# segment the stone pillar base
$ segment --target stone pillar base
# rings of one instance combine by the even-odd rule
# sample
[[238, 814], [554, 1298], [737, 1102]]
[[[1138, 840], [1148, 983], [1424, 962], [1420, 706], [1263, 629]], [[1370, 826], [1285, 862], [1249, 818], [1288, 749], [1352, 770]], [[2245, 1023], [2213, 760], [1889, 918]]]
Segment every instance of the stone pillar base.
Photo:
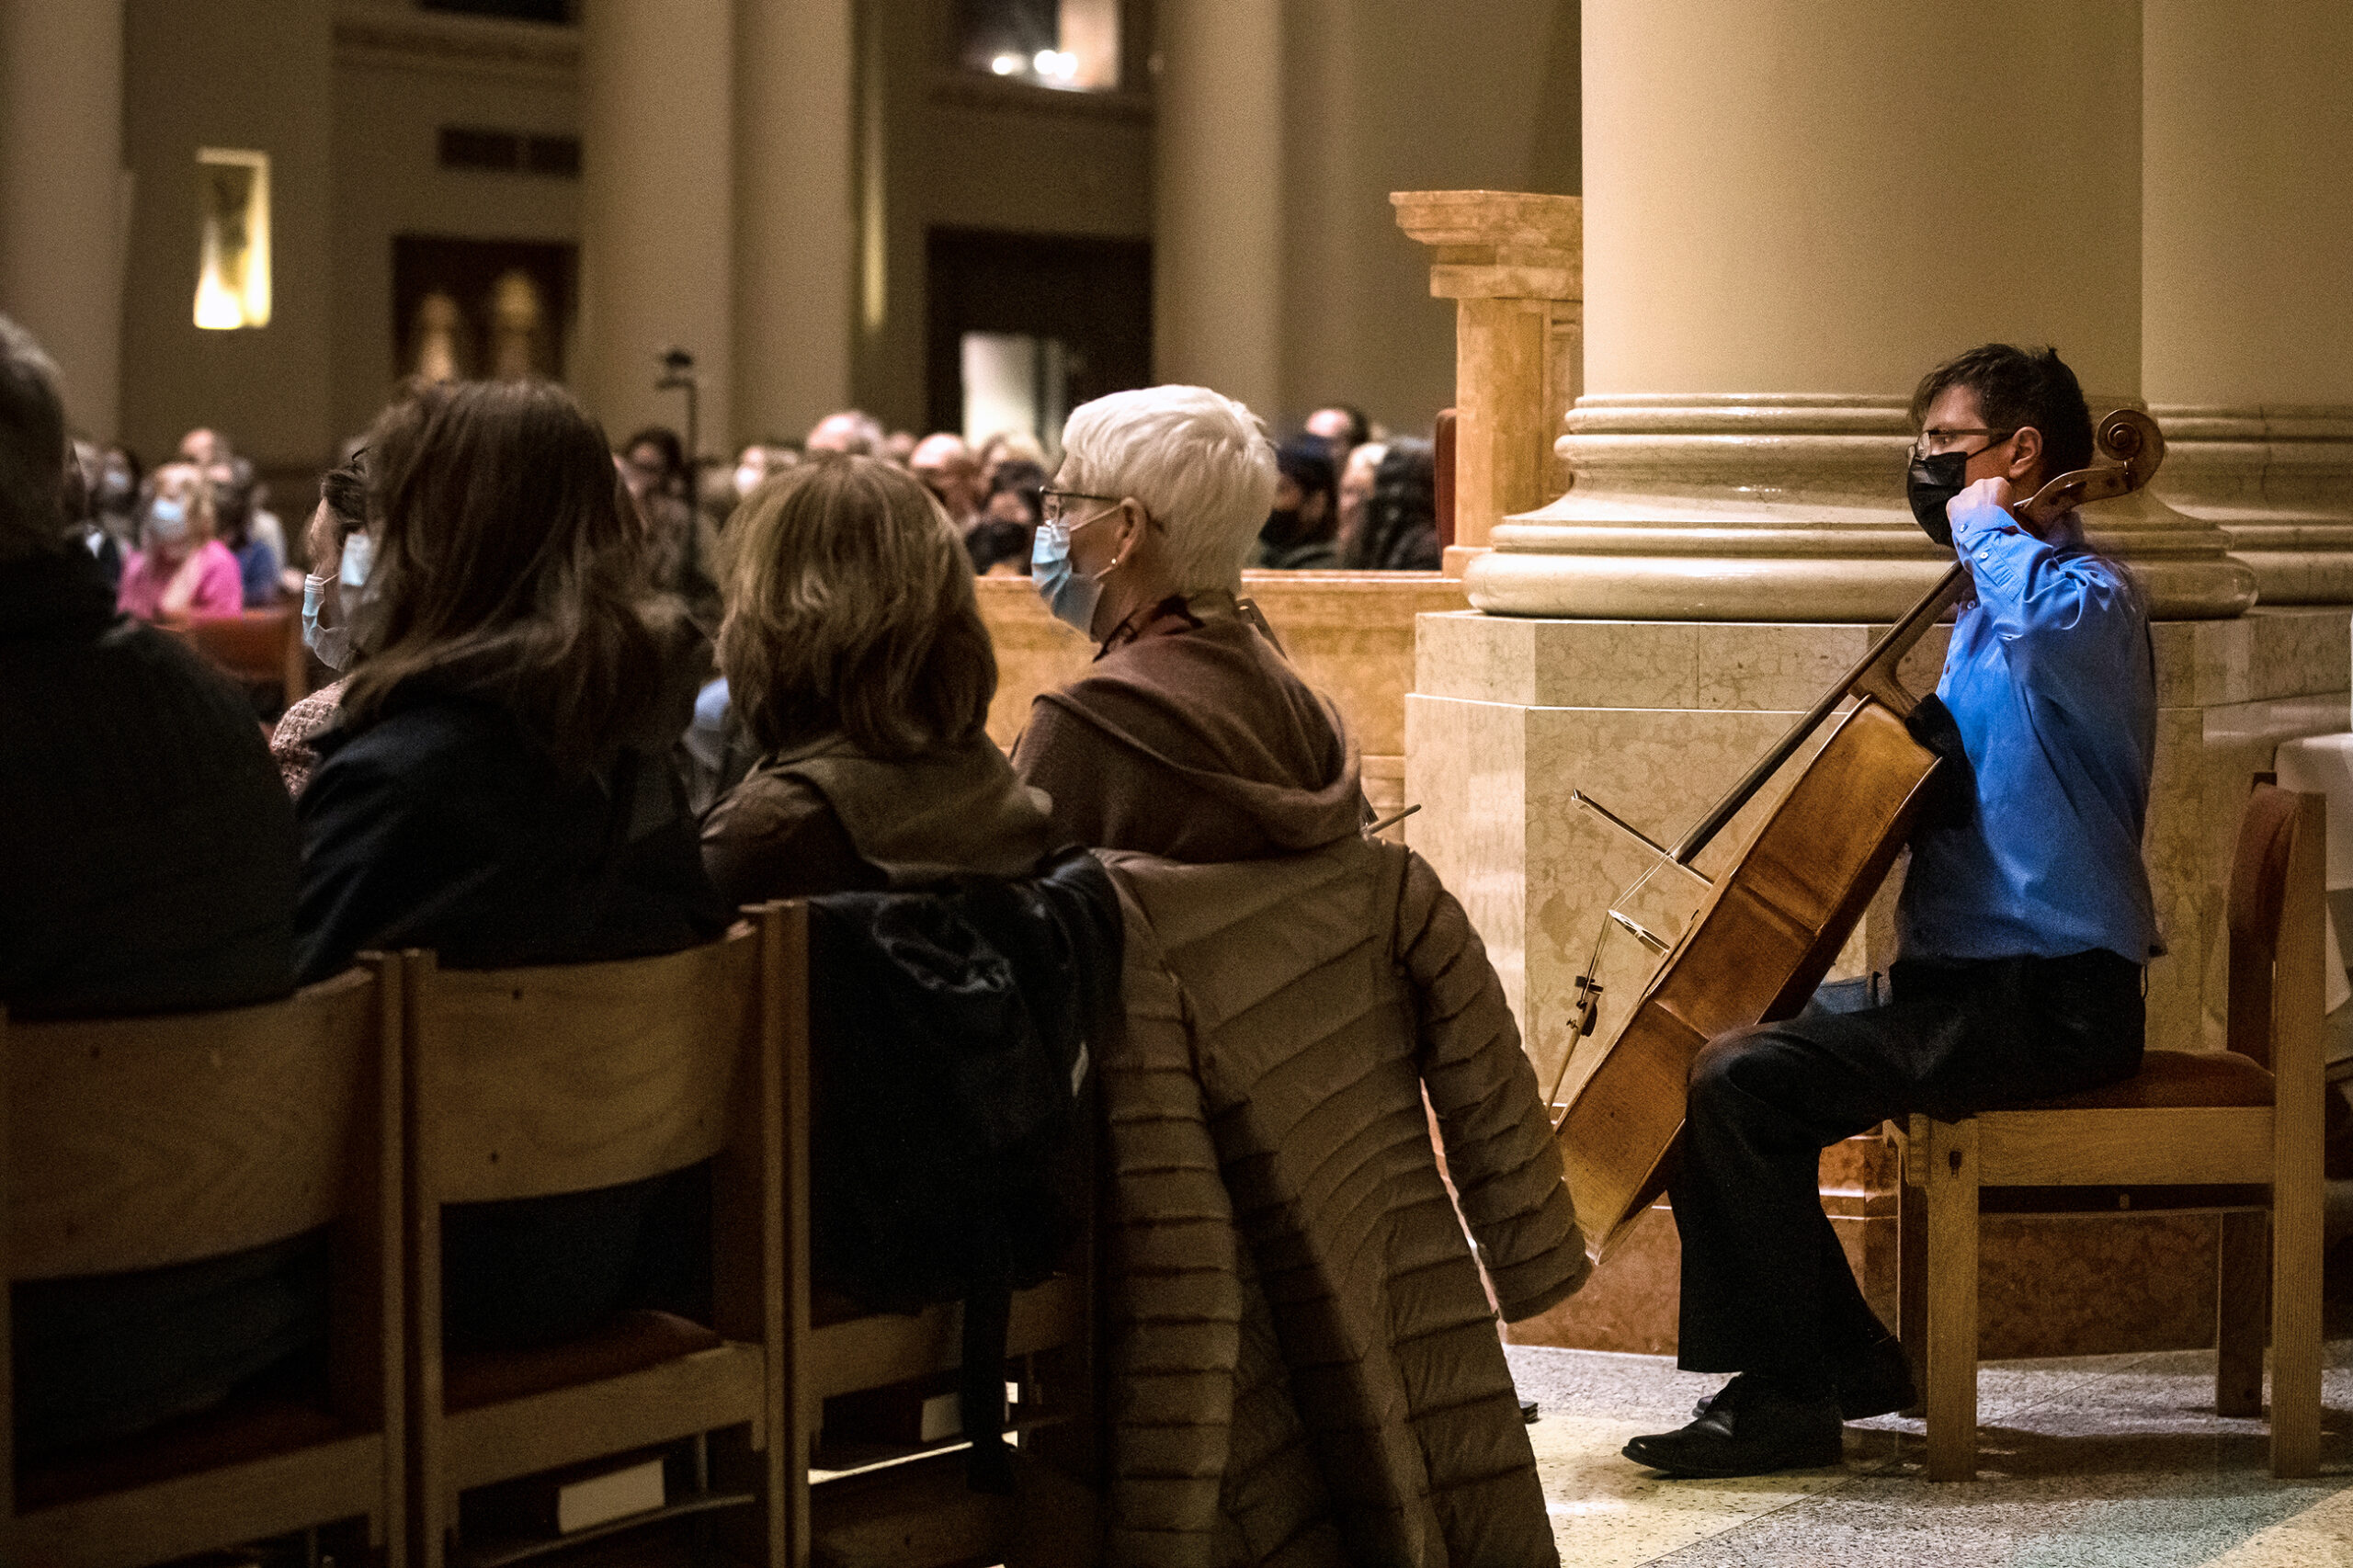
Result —
[[[1406, 797], [1424, 805], [1407, 833], [1466, 906], [1505, 982], [1541, 1084], [1563, 1104], [1591, 1067], [1594, 1039], [1569, 1059], [1571, 994], [1610, 899], [1650, 863], [1647, 854], [1568, 801], [1579, 790], [1660, 841], [1673, 841], [1881, 630], [1873, 624], [1540, 619], [1456, 612], [1418, 619], [1415, 692], [1406, 699]], [[2281, 739], [2347, 729], [2353, 609], [2260, 608], [2235, 620], [2160, 621], [2154, 628], [2160, 711], [2147, 856], [2167, 954], [2151, 966], [2149, 1044], [2173, 1050], [2219, 1047], [2225, 996], [2224, 895], [2241, 800]], [[1670, 1345], [1675, 1313], [1672, 1230], [1662, 1213], [1577, 1297], [1544, 1321], [1573, 1324], [1547, 1342], [1608, 1346], [1649, 1348]], [[1891, 894], [1885, 891], [1833, 974], [1883, 969], [1893, 956]], [[1602, 1040], [1650, 971], [1628, 940], [1613, 939]], [[1711, 875], [1729, 860], [1778, 794], [1769, 791], [1730, 827], [1700, 862]], [[1915, 692], [1931, 689], [1948, 634], [1938, 629], [1904, 662], [1904, 678]], [[1862, 1193], [1844, 1219], [1853, 1251], [1871, 1255], [1869, 1183], [1841, 1179]], [[2152, 1304], [2085, 1324], [2077, 1348], [2096, 1347], [2101, 1323], [2180, 1324]], [[2024, 1221], [2005, 1223], [2025, 1234], [2061, 1222]], [[2006, 1241], [1988, 1240], [1988, 1267]], [[2172, 1222], [2101, 1220], [2101, 1226]]]
[[2154, 408], [2168, 440], [2168, 456], [2153, 488], [2177, 511], [2219, 527], [2231, 540], [2232, 552], [2253, 569], [2264, 605], [2353, 602], [2353, 405], [2223, 406], [2183, 405]]
[[[1905, 455], [1913, 437], [1904, 399], [1821, 394], [1675, 396], [1618, 394], [1580, 397], [1557, 448], [1574, 472], [1574, 486], [1554, 502], [1496, 526], [1491, 553], [1464, 562], [1465, 584], [1473, 608], [1498, 614], [1670, 620], [1850, 622], [1892, 621], [1938, 581], [1951, 560], [1922, 535], [1903, 502]], [[2131, 564], [2158, 617], [2190, 619], [2237, 616], [2256, 599], [2252, 573], [2225, 552], [2231, 541], [2209, 521], [2176, 511], [2144, 492], [2086, 507], [2081, 515], [2089, 541]], [[2125, 400], [2094, 397], [2102, 414]]]

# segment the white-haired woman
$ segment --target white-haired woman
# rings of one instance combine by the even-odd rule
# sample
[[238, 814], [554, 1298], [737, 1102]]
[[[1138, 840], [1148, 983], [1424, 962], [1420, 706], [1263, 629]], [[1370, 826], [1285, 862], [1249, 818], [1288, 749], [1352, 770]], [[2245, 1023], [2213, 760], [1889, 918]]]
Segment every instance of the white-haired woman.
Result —
[[1085, 677], [1038, 699], [1014, 756], [1017, 772], [1051, 795], [1055, 827], [1107, 855], [1127, 912], [1126, 1037], [1106, 1048], [1113, 1370], [1131, 1393], [1115, 1401], [1108, 1521], [1120, 1554], [1171, 1563], [1556, 1562], [1545, 1506], [1486, 1294], [1432, 1151], [1424, 1100], [1436, 1114], [1456, 1189], [1505, 1318], [1531, 1317], [1577, 1289], [1588, 1268], [1549, 1125], [1498, 980], [1461, 908], [1418, 856], [1367, 837], [1357, 764], [1338, 717], [1240, 609], [1241, 568], [1269, 510], [1278, 466], [1260, 423], [1244, 405], [1201, 388], [1165, 387], [1104, 397], [1073, 413], [1032, 571], [1053, 612], [1103, 649]]

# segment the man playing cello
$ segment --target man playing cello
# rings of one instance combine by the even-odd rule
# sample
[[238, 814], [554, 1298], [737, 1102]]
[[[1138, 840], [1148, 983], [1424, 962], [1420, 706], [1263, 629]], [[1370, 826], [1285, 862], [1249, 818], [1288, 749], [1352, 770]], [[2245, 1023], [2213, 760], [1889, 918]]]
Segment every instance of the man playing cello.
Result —
[[2086, 545], [2075, 513], [2037, 532], [2007, 509], [2052, 476], [2089, 466], [2093, 426], [2075, 377], [2055, 354], [1989, 344], [1936, 368], [1920, 382], [1910, 409], [1918, 435], [1908, 482], [1913, 510], [1934, 540], [1957, 550], [1975, 585], [1960, 608], [1936, 698], [1921, 704], [1913, 733], [1945, 757], [1911, 841], [1890, 999], [1858, 1012], [1820, 1012], [1716, 1037], [1692, 1065], [1681, 1165], [1669, 1188], [1682, 1244], [1679, 1367], [1737, 1374], [1680, 1430], [1632, 1438], [1625, 1456], [1674, 1475], [1730, 1476], [1839, 1462], [1842, 1422], [1904, 1409], [1915, 1396], [1901, 1349], [1866, 1304], [1818, 1198], [1819, 1150], [1882, 1122], [1920, 1111], [1942, 1119], [2088, 1089], [2136, 1073], [2143, 1045], [2143, 966], [2157, 949], [2151, 892], [2140, 852], [2154, 747], [2154, 668], [2144, 604], [2126, 571]]

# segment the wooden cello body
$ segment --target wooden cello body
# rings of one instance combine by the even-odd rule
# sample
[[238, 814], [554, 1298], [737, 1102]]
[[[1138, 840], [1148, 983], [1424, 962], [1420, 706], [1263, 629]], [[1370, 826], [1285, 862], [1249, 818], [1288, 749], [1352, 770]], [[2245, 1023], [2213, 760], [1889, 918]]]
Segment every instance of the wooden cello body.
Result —
[[[1901, 658], [1969, 586], [1965, 571], [1957, 564], [1679, 844], [1661, 853], [1686, 866], [1848, 697], [1858, 699], [1707, 896], [1563, 1117], [1556, 1132], [1574, 1199], [1594, 1256], [1605, 1258], [1666, 1185], [1683, 1121], [1689, 1070], [1699, 1051], [1722, 1031], [1794, 1017], [1814, 993], [1903, 848], [1938, 758], [1912, 737], [1904, 722], [1917, 704], [1895, 676]], [[2086, 501], [2120, 495], [2144, 485], [2163, 456], [2163, 439], [2146, 415], [2123, 409], [2100, 423], [2097, 444], [2119, 463], [2054, 479], [2017, 511], [2034, 522], [2049, 521]]]

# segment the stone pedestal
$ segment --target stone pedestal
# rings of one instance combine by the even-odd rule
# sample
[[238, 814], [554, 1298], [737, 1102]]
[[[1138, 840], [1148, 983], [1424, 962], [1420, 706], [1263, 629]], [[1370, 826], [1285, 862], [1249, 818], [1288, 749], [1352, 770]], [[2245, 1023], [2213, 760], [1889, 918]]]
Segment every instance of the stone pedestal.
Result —
[[[1416, 617], [1467, 608], [1461, 583], [1432, 573], [1245, 572], [1243, 593], [1257, 604], [1307, 684], [1335, 702], [1360, 755], [1366, 792], [1376, 812], [1390, 816], [1410, 802], [1405, 785], [1405, 702], [1415, 680]], [[1038, 694], [1084, 675], [1096, 653], [1092, 642], [1051, 618], [1026, 576], [983, 576], [976, 584], [982, 612], [991, 632], [999, 668], [999, 686], [990, 711], [989, 733], [1003, 746], [1012, 746]]]
[[[1471, 612], [1421, 618], [1414, 693], [1406, 699], [1406, 796], [1424, 804], [1407, 833], [1464, 903], [1505, 980], [1542, 1084], [1565, 1104], [1650, 970], [1631, 942], [1616, 941], [1602, 970], [1610, 1002], [1597, 1035], [1571, 1052], [1570, 992], [1611, 899], [1650, 864], [1650, 856], [1568, 800], [1582, 790], [1662, 842], [1678, 836], [1879, 632], [1875, 624], [1513, 619]], [[2218, 1047], [2225, 996], [2223, 899], [2240, 801], [2281, 739], [2343, 730], [2353, 676], [2347, 608], [2259, 608], [2237, 619], [2160, 622], [2154, 629], [2159, 699], [2157, 757], [2146, 850], [2166, 953], [2149, 971], [2149, 1039], [2153, 1047]], [[1550, 1322], [1551, 1342], [1656, 1348], [1675, 1320], [1671, 1233], [1661, 1215]], [[1847, 1191], [1842, 1226], [1858, 1255], [1872, 1254], [1891, 1185], [1863, 1165], [1833, 1183]], [[1834, 973], [1883, 969], [1893, 956], [1892, 890], [1884, 892]], [[2144, 1338], [2183, 1333], [2184, 1307], [2157, 1302], [2084, 1323], [2082, 1349], [2109, 1323]], [[1711, 874], [1731, 859], [1779, 792], [1768, 790], [1700, 859]], [[1912, 690], [1929, 690], [1945, 653], [1942, 629], [1926, 637], [1903, 667]], [[2050, 1267], [2100, 1249], [2050, 1240]], [[2023, 1235], [2085, 1221], [2015, 1221]]]
[[1541, 506], [1568, 487], [1552, 449], [1563, 415], [1583, 389], [1582, 199], [1564, 196], [1483, 191], [1393, 192], [1391, 198], [1400, 229], [1432, 249], [1431, 296], [1457, 301], [1455, 531], [1449, 573], [1460, 575], [1460, 562], [1486, 544], [1501, 517]]

